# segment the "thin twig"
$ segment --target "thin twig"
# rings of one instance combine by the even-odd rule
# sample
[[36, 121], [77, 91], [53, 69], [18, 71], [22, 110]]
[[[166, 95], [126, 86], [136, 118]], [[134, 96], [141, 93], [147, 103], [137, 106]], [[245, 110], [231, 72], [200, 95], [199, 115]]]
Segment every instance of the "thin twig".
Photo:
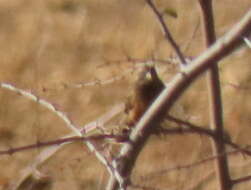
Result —
[[222, 141], [220, 142], [230, 146], [235, 149], [239, 151], [243, 154], [249, 156], [251, 156], [251, 151], [248, 149], [243, 147], [248, 147], [248, 145], [241, 147], [241, 146], [233, 142], [229, 139], [225, 138], [224, 139], [217, 137], [219, 136], [212, 131], [213, 130], [202, 128], [203, 127], [198, 127], [192, 126], [194, 127], [187, 128], [177, 127], [179, 128], [174, 128], [160, 129], [160, 131], [158, 131], [158, 135], [160, 133], [163, 135], [183, 134], [187, 134], [193, 133], [201, 135], [204, 135], [213, 139], [216, 141]]
[[[214, 155], [192, 163], [181, 165], [179, 165], [171, 167], [164, 169], [159, 170], [147, 175], [140, 178], [140, 180], [142, 180], [143, 181], [152, 179], [155, 176], [160, 176], [166, 174], [170, 172], [184, 169], [188, 169], [192, 168], [197, 167], [206, 163], [213, 161], [219, 157], [219, 156], [223, 156], [221, 155]], [[233, 155], [241, 153], [238, 151], [240, 150], [234, 150], [223, 153], [226, 155]]]
[[79, 141], [83, 142], [86, 141], [90, 141], [103, 140], [112, 139], [119, 143], [120, 142], [124, 142], [128, 141], [128, 138], [124, 135], [103, 134], [102, 134], [100, 135], [95, 135], [87, 137], [82, 137], [77, 136], [71, 137], [67, 137], [49, 141], [38, 142], [34, 144], [27, 145], [13, 148], [11, 148], [7, 150], [2, 150], [0, 151], [0, 155], [4, 155], [6, 154], [11, 155], [15, 153], [33, 149], [38, 148], [40, 148], [50, 146], [57, 146], [68, 143]]
[[246, 176], [242, 177], [232, 180], [232, 184], [234, 185], [240, 183], [247, 182], [251, 180], [251, 175]]
[[[66, 114], [58, 110], [54, 105], [47, 101], [38, 97], [30, 92], [20, 89], [10, 84], [4, 83], [0, 83], [0, 87], [3, 88], [13, 91], [33, 101], [55, 113], [58, 117], [64, 121], [69, 129], [73, 131], [73, 136], [77, 136], [82, 137], [83, 134], [87, 133], [92, 130], [93, 130], [98, 127], [96, 127], [90, 126], [90, 125], [81, 130], [78, 129], [67, 116]], [[114, 169], [103, 155], [96, 148], [90, 141], [85, 141], [85, 142], [87, 146], [105, 166], [111, 175], [113, 175], [114, 171]], [[31, 167], [27, 170], [24, 171], [24, 175], [22, 175], [22, 180], [31, 175], [34, 168], [43, 161], [47, 159], [56, 152], [59, 148], [57, 148], [53, 147], [48, 155], [43, 154], [42, 153], [43, 157], [38, 157], [38, 161], [35, 161], [32, 168]], [[9, 154], [13, 153], [16, 151], [20, 151], [24, 149], [34, 148], [34, 146], [30, 146], [32, 147], [24, 147], [14, 150], [16, 149], [9, 149]], [[105, 122], [101, 121], [95, 121], [96, 123], [94, 124], [101, 124]], [[42, 145], [46, 145], [38, 141], [37, 146]], [[123, 105], [119, 107], [123, 110]], [[72, 134], [67, 137], [72, 137]], [[16, 183], [17, 185], [21, 183]]]
[[81, 136], [82, 135], [75, 125], [73, 123], [65, 113], [61, 111], [57, 108], [51, 103], [44, 99], [40, 98], [32, 93], [22, 89], [18, 88], [13, 85], [6, 83], [0, 83], [0, 87], [17, 93], [33, 101], [38, 103], [40, 105], [46, 108], [57, 115], [59, 118], [63, 120], [68, 128], [75, 133]]
[[[33, 159], [32, 163], [30, 163], [28, 167], [24, 168], [21, 172], [21, 174], [16, 181], [14, 178], [13, 183], [10, 184], [10, 189], [17, 189], [20, 184], [33, 173], [36, 168], [47, 160], [59, 150], [64, 147], [64, 145], [68, 144], [69, 143], [64, 143], [59, 145], [53, 146], [51, 146], [42, 151]], [[85, 125], [78, 130], [82, 131], [86, 131], [85, 132], [87, 135], [91, 130], [95, 129], [95, 127], [97, 124], [102, 126], [115, 116], [120, 113], [124, 110], [124, 104], [119, 104], [111, 108], [111, 110], [104, 114], [96, 120]], [[95, 147], [90, 147], [99, 160], [103, 160], [100, 162], [105, 163], [106, 159], [105, 160], [103, 156], [102, 158], [102, 154], [97, 151], [96, 151]], [[61, 138], [67, 138], [76, 136], [74, 132], [70, 134], [63, 137]], [[107, 169], [111, 174], [112, 170], [113, 169], [109, 169], [107, 165], [106, 167]], [[91, 142], [88, 146], [92, 146]]]
[[[127, 57], [129, 58], [122, 60], [124, 59], [118, 60], [109, 60], [106, 62], [115, 63], [120, 63], [131, 62], [135, 64], [142, 64], [143, 62], [143, 66], [144, 65], [150, 62], [157, 63], [165, 64], [170, 65], [178, 65], [180, 63], [179, 58], [170, 56], [171, 57], [169, 57], [165, 59], [161, 59], [155, 58], [147, 59], [137, 58]], [[184, 58], [186, 62], [187, 63], [191, 62], [194, 57], [190, 56], [187, 56]]]
[[195, 38], [200, 25], [200, 20], [198, 20], [195, 26], [190, 39], [185, 45], [183, 49], [183, 52], [189, 51], [188, 50], [190, 47], [192, 43], [192, 42], [196, 41], [193, 39]]
[[156, 15], [157, 19], [159, 22], [163, 31], [164, 35], [166, 39], [171, 45], [171, 46], [175, 52], [181, 64], [181, 65], [185, 66], [186, 65], [186, 61], [179, 47], [173, 38], [164, 20], [163, 16], [158, 10], [155, 5], [152, 1], [153, 0], [146, 0], [147, 3], [154, 13]]

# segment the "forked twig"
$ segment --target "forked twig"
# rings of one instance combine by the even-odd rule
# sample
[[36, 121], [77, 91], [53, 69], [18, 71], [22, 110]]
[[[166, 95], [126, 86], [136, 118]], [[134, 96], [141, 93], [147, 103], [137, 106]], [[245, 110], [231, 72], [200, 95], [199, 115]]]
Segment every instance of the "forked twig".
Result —
[[[67, 115], [60, 111], [54, 106], [49, 102], [27, 91], [18, 88], [10, 84], [4, 83], [0, 83], [0, 87], [3, 88], [13, 91], [31, 100], [48, 109], [54, 113], [61, 119], [65, 122], [67, 127], [74, 132], [73, 133], [65, 137], [69, 138], [77, 135], [80, 137], [84, 134], [81, 132], [87, 133], [96, 128], [91, 125], [96, 124], [102, 125], [111, 118], [103, 118], [109, 116], [113, 116], [120, 112], [124, 109], [124, 105], [122, 104], [115, 106], [116, 110], [111, 111], [100, 119], [86, 126], [82, 130], [77, 128], [67, 116]], [[34, 170], [38, 165], [42, 163], [55, 153], [60, 148], [64, 145], [68, 143], [67, 141], [66, 143], [64, 143], [59, 146], [52, 146], [48, 148], [49, 149], [44, 151], [34, 160], [32, 165], [27, 168], [23, 170], [21, 178], [17, 181], [11, 189], [15, 189], [20, 185], [22, 181], [31, 175]], [[113, 175], [113, 168], [102, 154], [102, 153], [97, 150], [95, 146], [89, 141], [85, 141], [85, 142], [87, 146], [106, 167], [110, 174]], [[36, 144], [39, 145], [43, 145], [40, 142]], [[10, 153], [15, 151], [10, 149]]]
[[[33, 173], [36, 168], [47, 160], [54, 154], [59, 150], [64, 147], [64, 145], [68, 144], [69, 143], [66, 143], [58, 145], [54, 146], [51, 146], [40, 152], [38, 156], [34, 159], [30, 165], [21, 171], [21, 175], [18, 179], [13, 181], [13, 184], [10, 184], [10, 189], [11, 189], [15, 190], [26, 178], [33, 174]], [[94, 129], [92, 126], [99, 124], [99, 125], [103, 125], [111, 119], [116, 115], [120, 113], [124, 108], [122, 104], [120, 104], [115, 106], [109, 111], [96, 120], [85, 125], [81, 128], [78, 130], [83, 130], [87, 133]], [[92, 149], [90, 150], [96, 155], [99, 160], [103, 160], [100, 162], [104, 163], [108, 162], [102, 155], [98, 150], [97, 152], [95, 146], [90, 143], [88, 147]], [[63, 137], [64, 138], [70, 138], [76, 136], [74, 132], [70, 134]], [[113, 169], [109, 169], [107, 166], [108, 170], [111, 174], [112, 170]]]
[[171, 46], [175, 52], [179, 60], [181, 65], [185, 66], [186, 65], [186, 61], [179, 47], [172, 36], [166, 24], [165, 23], [163, 16], [158, 10], [155, 5], [152, 1], [153, 0], [146, 0], [147, 3], [154, 13], [156, 15], [157, 19], [159, 22], [163, 31], [164, 35], [166, 39], [171, 45]]

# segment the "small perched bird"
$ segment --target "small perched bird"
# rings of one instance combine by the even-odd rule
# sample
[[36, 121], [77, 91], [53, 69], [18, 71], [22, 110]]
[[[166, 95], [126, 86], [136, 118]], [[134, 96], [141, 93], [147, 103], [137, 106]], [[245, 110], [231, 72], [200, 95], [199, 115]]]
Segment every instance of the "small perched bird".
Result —
[[127, 113], [126, 124], [130, 127], [131, 127], [135, 126], [138, 121], [152, 103], [155, 99], [165, 87], [164, 83], [160, 80], [154, 67], [152, 66], [145, 66], [139, 74], [132, 92], [132, 94], [129, 98], [127, 103], [126, 104], [125, 112]]

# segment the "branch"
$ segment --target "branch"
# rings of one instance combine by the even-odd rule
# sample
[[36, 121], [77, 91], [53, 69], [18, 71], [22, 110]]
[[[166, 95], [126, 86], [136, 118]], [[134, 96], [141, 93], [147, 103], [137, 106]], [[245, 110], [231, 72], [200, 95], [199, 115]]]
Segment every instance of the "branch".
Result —
[[[224, 139], [217, 137], [219, 136], [212, 131], [212, 130], [199, 127], [184, 128], [178, 127], [180, 128], [173, 128], [165, 129], [161, 129], [160, 132], [163, 135], [167, 135], [180, 134], [195, 133], [200, 135], [204, 135], [213, 139], [218, 142], [220, 142], [224, 144], [228, 145], [237, 150], [243, 154], [248, 155], [246, 156], [251, 156], [251, 152], [249, 149], [241, 147], [241, 146], [237, 144], [232, 142], [230, 139], [222, 138]], [[248, 146], [243, 146], [246, 147]], [[224, 154], [219, 154], [222, 155]]]
[[123, 135], [103, 134], [101, 135], [97, 135], [86, 137], [78, 137], [80, 136], [62, 138], [60, 139], [49, 141], [38, 142], [34, 144], [17, 147], [8, 149], [9, 150], [4, 150], [0, 151], [0, 155], [4, 155], [7, 154], [11, 155], [15, 153], [32, 149], [45, 147], [50, 146], [61, 145], [67, 143], [79, 141], [83, 142], [86, 141], [91, 141], [112, 139], [119, 143], [128, 141], [128, 138], [124, 135]]
[[152, 10], [156, 16], [160, 24], [163, 31], [164, 35], [166, 39], [171, 45], [171, 46], [175, 52], [181, 64], [182, 65], [186, 65], [186, 61], [179, 47], [173, 38], [166, 24], [165, 23], [164, 19], [162, 15], [158, 10], [152, 1], [153, 0], [146, 0], [146, 2]]
[[[223, 116], [223, 112], [221, 96], [221, 91], [218, 66], [216, 61], [214, 61], [209, 70], [207, 74], [207, 78], [209, 97], [209, 104], [210, 124], [210, 128], [215, 131], [215, 133], [218, 137], [218, 139], [223, 139], [216, 141], [213, 138], [211, 142], [212, 144], [212, 149], [214, 153], [219, 155], [225, 152], [225, 146], [223, 141], [224, 137]], [[214, 43], [216, 39], [214, 21], [212, 6], [212, 0], [199, 0], [201, 11], [201, 17], [203, 26], [202, 28], [202, 32], [204, 36], [204, 41], [205, 49], [209, 47]], [[223, 155], [218, 158], [215, 163], [216, 174], [218, 178], [218, 182], [221, 190], [231, 190], [231, 182], [228, 165], [228, 161], [226, 155]]]
[[[97, 128], [98, 126], [97, 124], [101, 125], [103, 124], [113, 116], [124, 108], [124, 104], [118, 105], [116, 106], [116, 110], [112, 110], [112, 113], [107, 113], [109, 114], [104, 116], [109, 116], [109, 118], [104, 118], [104, 117], [94, 122], [87, 125], [81, 130], [78, 129], [67, 116], [66, 114], [58, 110], [54, 105], [47, 101], [38, 97], [30, 92], [20, 89], [10, 84], [4, 83], [0, 83], [0, 87], [9, 90], [13, 91], [31, 100], [48, 109], [54, 113], [61, 119], [65, 122], [67, 127], [74, 132], [68, 136], [66, 137], [70, 138], [76, 135], [80, 137], [85, 134]], [[96, 149], [95, 145], [90, 142], [91, 141], [86, 140], [85, 142], [90, 151], [94, 153], [101, 163], [103, 163], [111, 175], [113, 175], [114, 168], [113, 168], [102, 154]], [[32, 164], [34, 168], [46, 160], [55, 153], [58, 149], [62, 147], [63, 146], [58, 146], [60, 147], [50, 147], [48, 152], [43, 152], [36, 158], [34, 163]], [[15, 152], [20, 151], [27, 149], [34, 148], [37, 146], [46, 146], [46, 143], [44, 144], [40, 142], [39, 141], [36, 145], [32, 145], [27, 147], [20, 147], [16, 149], [10, 149], [6, 152], [2, 152], [0, 153], [4, 154], [8, 153], [11, 154]], [[18, 181], [20, 182], [16, 182], [15, 186], [18, 186], [21, 182], [32, 174], [32, 170], [29, 168], [25, 170], [24, 169], [24, 173], [21, 177], [21, 180]], [[47, 143], [51, 145], [48, 141]], [[64, 144], [68, 142], [63, 143]]]
[[77, 128], [73, 123], [67, 116], [66, 114], [59, 110], [51, 103], [46, 100], [40, 98], [36, 95], [32, 94], [32, 93], [16, 87], [10, 84], [6, 83], [0, 83], [0, 87], [17, 93], [33, 101], [38, 103], [40, 105], [46, 108], [57, 115], [58, 117], [64, 121], [66, 125], [70, 130], [75, 132], [76, 134], [81, 135], [82, 135]]
[[[40, 152], [32, 162], [25, 168], [21, 171], [21, 177], [20, 175], [16, 181], [15, 178], [11, 184], [10, 183], [11, 189], [17, 189], [22, 182], [31, 175], [33, 174], [34, 169], [37, 169], [36, 168], [47, 160], [61, 148], [68, 143], [64, 143], [56, 146], [51, 146]], [[97, 124], [100, 126], [102, 126], [119, 113], [124, 109], [124, 104], [121, 104], [114, 106], [110, 111], [104, 114], [94, 121], [89, 123], [85, 125], [81, 128], [78, 130], [87, 132], [87, 133], [96, 128]], [[113, 170], [109, 163], [95, 147], [92, 143], [87, 143], [90, 141], [86, 142], [88, 147], [96, 156], [100, 161], [100, 162], [104, 164], [111, 176], [112, 174], [113, 176]], [[77, 136], [74, 132], [70, 134], [63, 137], [61, 138], [67, 138]]]
[[[220, 39], [205, 52], [203, 53], [190, 64], [184, 68], [183, 72], [176, 75], [166, 88], [162, 92], [159, 96], [150, 107], [140, 120], [137, 125], [132, 131], [130, 135], [130, 144], [127, 144], [122, 147], [120, 154], [117, 160], [113, 162], [114, 167], [117, 167], [124, 180], [122, 186], [127, 187], [128, 179], [134, 167], [135, 162], [146, 141], [150, 135], [153, 129], [152, 128], [160, 123], [164, 119], [166, 114], [188, 86], [201, 74], [209, 68], [214, 62], [218, 61], [224, 57], [229, 54], [236, 48], [241, 45], [243, 41], [240, 37], [248, 34], [251, 29], [251, 10], [249, 10], [239, 23], [235, 25], [233, 29]], [[111, 177], [106, 188], [108, 190], [113, 190], [118, 189], [119, 186], [116, 178]]]
[[239, 183], [246, 182], [251, 180], [251, 175], [247, 175], [249, 176], [241, 177], [237, 179], [232, 180], [232, 185], [238, 184]]
[[187, 52], [189, 49], [193, 41], [194, 43], [195, 39], [195, 38], [200, 25], [200, 20], [198, 20], [195, 26], [191, 36], [188, 42], [184, 45], [183, 52]]
[[[192, 163], [181, 165], [179, 165], [171, 167], [164, 169], [159, 170], [147, 175], [140, 178], [141, 181], [144, 181], [149, 180], [156, 176], [160, 176], [164, 174], [166, 174], [170, 172], [184, 169], [188, 169], [192, 168], [197, 167], [206, 163], [213, 161], [219, 157], [223, 155], [222, 154], [220, 155], [216, 155], [210, 156], [201, 160]], [[240, 150], [234, 150], [223, 153], [226, 155], [235, 155], [241, 152], [238, 151]]]

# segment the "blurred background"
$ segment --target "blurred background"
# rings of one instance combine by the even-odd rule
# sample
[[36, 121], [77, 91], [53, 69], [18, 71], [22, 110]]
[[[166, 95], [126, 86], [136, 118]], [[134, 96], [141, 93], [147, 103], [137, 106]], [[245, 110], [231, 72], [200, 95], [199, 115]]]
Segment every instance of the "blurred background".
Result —
[[[134, 81], [136, 63], [124, 60], [130, 58], [147, 60], [153, 58], [166, 60], [175, 54], [163, 36], [155, 16], [143, 0], [27, 0], [1, 0], [0, 8], [0, 81], [12, 84], [35, 94], [39, 97], [47, 100], [69, 116], [76, 125], [80, 126], [94, 120], [120, 102], [124, 102]], [[211, 155], [210, 143], [208, 138], [194, 135], [177, 135], [162, 137], [152, 137], [140, 156], [133, 174], [132, 183], [160, 189], [215, 189], [217, 185], [211, 161], [199, 166], [177, 170], [167, 170], [170, 168], [195, 162]], [[0, 88], [0, 146], [1, 150], [43, 141], [56, 139], [70, 132], [63, 122], [54, 114], [37, 104], [13, 92]], [[220, 66], [225, 127], [234, 142], [247, 145], [251, 143], [251, 108], [250, 93], [251, 69], [250, 65], [251, 57], [251, 50], [243, 47], [221, 61]], [[105, 168], [85, 146], [80, 143], [75, 143], [66, 146], [41, 166], [39, 170], [43, 175], [50, 179], [50, 185], [40, 189], [70, 189], [74, 190], [87, 189], [104, 189], [106, 183], [109, 176]], [[164, 17], [169, 28], [185, 55], [189, 57], [195, 57], [203, 51], [202, 38], [200, 29], [199, 8], [196, 0], [155, 0], [156, 4], [161, 12], [172, 12], [177, 16], [173, 17], [167, 13]], [[208, 123], [207, 102], [207, 92], [205, 80], [202, 75], [185, 93], [172, 111], [174, 115], [202, 126], [207, 127]], [[218, 38], [229, 30], [251, 7], [251, 0], [222, 0], [214, 2], [215, 24]], [[18, 180], [24, 168], [28, 167], [43, 148], [9, 155], [0, 155], [0, 189], [6, 189], [12, 183]], [[231, 173], [232, 177], [240, 177], [251, 173], [251, 164], [250, 159], [237, 154], [229, 157]], [[161, 78], [167, 83], [177, 71], [176, 66], [169, 65], [164, 63], [155, 63]], [[93, 85], [80, 88], [73, 88], [74, 84], [96, 81], [104, 81], [118, 77], [122, 78], [106, 85]], [[236, 185], [236, 189], [250, 189], [251, 184]]]

